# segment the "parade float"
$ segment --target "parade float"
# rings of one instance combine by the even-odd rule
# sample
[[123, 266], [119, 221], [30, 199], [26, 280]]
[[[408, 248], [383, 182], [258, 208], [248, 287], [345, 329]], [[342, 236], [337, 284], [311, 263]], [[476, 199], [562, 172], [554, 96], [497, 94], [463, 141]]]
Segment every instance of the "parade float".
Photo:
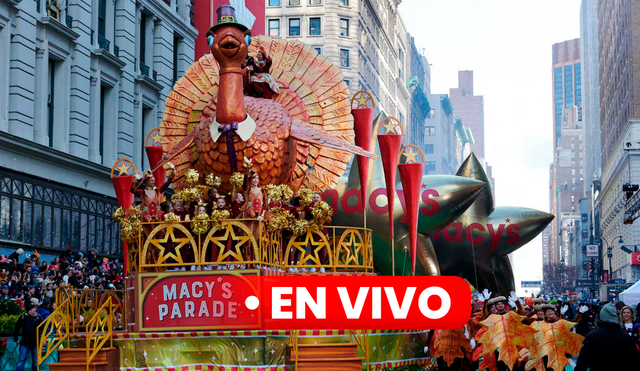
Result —
[[[368, 330], [264, 330], [259, 320], [232, 301], [231, 285], [252, 285], [252, 277], [288, 275], [460, 275], [473, 286], [507, 294], [515, 286], [507, 255], [535, 237], [553, 219], [548, 213], [522, 208], [494, 208], [488, 179], [473, 153], [461, 166], [456, 176], [423, 175], [423, 159], [419, 147], [404, 145], [403, 122], [375, 111], [373, 98], [365, 90], [351, 94], [339, 68], [308, 44], [263, 36], [253, 37], [228, 5], [218, 9], [218, 22], [206, 35], [211, 51], [190, 66], [167, 97], [161, 126], [148, 134], [145, 146], [151, 168], [140, 175], [130, 159], [119, 159], [112, 169], [112, 179], [120, 208], [113, 216], [120, 221], [125, 254], [126, 288], [124, 292], [60, 289], [56, 296], [57, 309], [40, 328], [40, 342], [46, 350], [39, 356], [39, 364], [56, 350], [60, 360], [49, 369], [192, 370], [255, 370], [318, 369], [355, 370], [420, 365], [428, 369], [436, 366], [426, 347], [428, 329]], [[196, 300], [207, 291], [221, 300], [210, 302]], [[166, 210], [166, 200], [175, 200], [175, 209]], [[173, 196], [166, 192], [171, 184]]]

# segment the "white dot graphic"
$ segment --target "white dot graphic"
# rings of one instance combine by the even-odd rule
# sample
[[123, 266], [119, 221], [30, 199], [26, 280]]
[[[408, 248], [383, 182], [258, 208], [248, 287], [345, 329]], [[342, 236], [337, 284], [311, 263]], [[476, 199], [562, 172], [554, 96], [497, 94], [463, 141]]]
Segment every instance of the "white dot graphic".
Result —
[[259, 305], [259, 299], [255, 296], [250, 296], [246, 298], [245, 303], [245, 304], [248, 309], [252, 310], [256, 309]]

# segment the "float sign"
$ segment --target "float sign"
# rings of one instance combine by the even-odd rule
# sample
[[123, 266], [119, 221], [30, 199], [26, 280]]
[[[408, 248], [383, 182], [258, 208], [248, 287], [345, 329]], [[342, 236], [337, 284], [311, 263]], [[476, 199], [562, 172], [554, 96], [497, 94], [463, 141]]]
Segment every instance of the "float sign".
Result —
[[[237, 274], [206, 274], [191, 272], [181, 272], [142, 274], [138, 277], [141, 290], [140, 299], [140, 309], [138, 313], [141, 331], [193, 330], [204, 329], [210, 330], [219, 329], [251, 329], [260, 328], [261, 323], [260, 312], [248, 310], [245, 305], [245, 299], [252, 295], [260, 295], [259, 279], [252, 270], [254, 275], [250, 276]], [[250, 271], [238, 271], [244, 273]]]

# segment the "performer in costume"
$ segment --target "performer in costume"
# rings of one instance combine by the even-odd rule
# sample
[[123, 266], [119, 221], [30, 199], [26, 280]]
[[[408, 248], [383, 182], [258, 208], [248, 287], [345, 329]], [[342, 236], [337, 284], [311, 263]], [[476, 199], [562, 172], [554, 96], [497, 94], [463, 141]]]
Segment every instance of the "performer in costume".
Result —
[[[163, 193], [167, 190], [173, 179], [175, 174], [173, 164], [169, 162], [170, 170], [167, 180], [160, 188], [156, 187], [156, 182], [155, 178], [151, 172], [147, 171], [143, 177], [141, 174], [136, 174], [136, 178], [137, 182], [133, 182], [131, 188], [132, 193], [140, 198], [143, 220], [146, 222], [151, 222], [162, 221], [160, 205], [163, 201]], [[142, 184], [144, 184], [145, 188], [141, 188]]]
[[[260, 238], [260, 222], [264, 219], [264, 215], [266, 208], [266, 204], [267, 198], [264, 190], [259, 186], [260, 180], [258, 173], [251, 169], [250, 170], [251, 163], [250, 159], [245, 158], [246, 173], [244, 179], [244, 196], [245, 200], [243, 218], [247, 218], [256, 219], [256, 221], [248, 221], [246, 222], [252, 233], [256, 238]], [[253, 260], [253, 253], [251, 244], [245, 244], [243, 255], [244, 255], [244, 260], [248, 261]]]
[[258, 98], [272, 99], [275, 94], [279, 94], [280, 91], [277, 83], [270, 73], [272, 61], [266, 53], [264, 49], [261, 46], [257, 53], [257, 60], [251, 57], [248, 58], [243, 65], [246, 73], [248, 76], [249, 83], [246, 90], [248, 95]]

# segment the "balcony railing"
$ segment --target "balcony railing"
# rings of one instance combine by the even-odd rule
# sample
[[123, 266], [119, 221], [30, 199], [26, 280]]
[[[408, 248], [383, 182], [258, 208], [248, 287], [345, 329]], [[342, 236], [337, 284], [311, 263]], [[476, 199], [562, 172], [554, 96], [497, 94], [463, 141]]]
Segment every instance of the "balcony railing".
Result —
[[204, 234], [196, 234], [190, 228], [191, 222], [167, 222], [141, 223], [138, 233], [139, 241], [129, 246], [129, 269], [131, 273], [137, 272], [186, 269], [211, 270], [264, 268], [285, 272], [373, 272], [372, 232], [370, 229], [334, 226], [326, 226], [321, 230], [310, 230], [300, 235], [295, 235], [290, 232], [268, 231], [266, 223], [252, 219], [230, 219], [224, 221]]
[[144, 63], [140, 62], [140, 72], [142, 75], [149, 76], [149, 66], [145, 65]]
[[98, 34], [98, 44], [99, 48], [104, 50], [108, 52], [110, 49], [110, 41], [107, 39], [102, 35]]

